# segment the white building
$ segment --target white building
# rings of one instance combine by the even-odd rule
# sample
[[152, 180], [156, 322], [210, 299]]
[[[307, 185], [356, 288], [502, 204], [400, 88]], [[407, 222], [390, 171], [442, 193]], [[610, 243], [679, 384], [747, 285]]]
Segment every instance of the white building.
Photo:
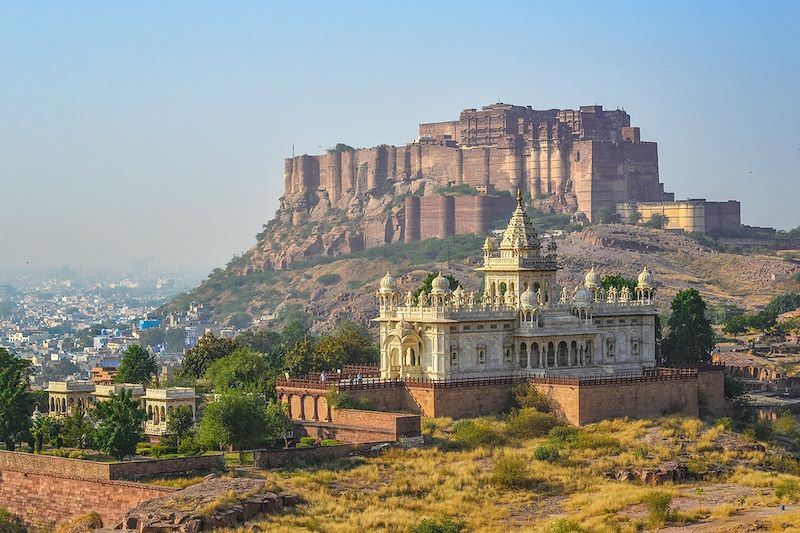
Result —
[[572, 289], [558, 285], [556, 275], [558, 270], [555, 243], [550, 243], [544, 251], [518, 195], [517, 207], [503, 235], [498, 249], [493, 238], [487, 238], [484, 247], [484, 266], [477, 270], [484, 272], [485, 290], [481, 296], [460, 287], [451, 292], [449, 282], [441, 273], [433, 280], [431, 293], [401, 295], [389, 273], [380, 281], [379, 302], [381, 373], [383, 378], [426, 378], [433, 379], [479, 377], [514, 373], [588, 375], [638, 371], [655, 365], [655, 311], [652, 301], [655, 292], [653, 275], [644, 267], [633, 295], [628, 288], [603, 290], [600, 276], [593, 268], [586, 274], [584, 286]]

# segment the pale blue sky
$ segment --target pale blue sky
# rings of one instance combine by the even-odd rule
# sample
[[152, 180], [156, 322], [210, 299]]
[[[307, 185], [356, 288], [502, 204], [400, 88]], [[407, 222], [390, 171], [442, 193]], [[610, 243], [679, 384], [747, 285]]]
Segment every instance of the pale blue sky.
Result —
[[127, 266], [136, 258], [152, 256], [161, 267], [214, 268], [250, 246], [262, 224], [272, 218], [282, 191], [283, 158], [295, 151], [315, 153], [340, 141], [356, 146], [412, 141], [419, 122], [453, 119], [462, 109], [500, 101], [543, 108], [599, 104], [627, 109], [645, 140], [658, 141], [662, 182], [679, 197], [740, 198], [744, 223], [785, 228], [799, 226], [797, 182], [800, 154], [800, 2], [625, 3], [551, 2], [347, 2], [270, 4], [262, 2], [1, 2], [0, 12], [0, 271], [34, 269], [65, 264], [86, 268]]

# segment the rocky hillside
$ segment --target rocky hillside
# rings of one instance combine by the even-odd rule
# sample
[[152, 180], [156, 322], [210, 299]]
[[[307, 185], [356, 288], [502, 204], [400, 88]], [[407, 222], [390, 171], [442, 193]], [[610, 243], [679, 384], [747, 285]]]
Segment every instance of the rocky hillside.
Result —
[[[339, 318], [350, 318], [366, 323], [378, 313], [374, 295], [380, 278], [388, 271], [397, 277], [403, 290], [413, 290], [430, 271], [439, 270], [451, 272], [468, 287], [481, 290], [481, 278], [474, 270], [482, 260], [482, 235], [462, 235], [443, 241], [435, 239], [408, 244], [398, 243], [334, 257], [317, 256], [294, 263], [282, 271], [262, 270], [260, 259], [265, 246], [261, 243], [223, 269], [218, 269], [196, 289], [179, 297], [167, 307], [184, 309], [190, 301], [203, 302], [211, 307], [213, 318], [224, 321], [244, 313], [257, 322], [292, 304], [300, 305], [319, 319], [317, 327], [324, 328]], [[796, 275], [800, 270], [800, 263], [788, 256], [751, 254], [745, 255], [718, 252], [682, 235], [630, 225], [598, 225], [567, 234], [556, 239], [562, 270], [559, 274], [559, 282], [571, 288], [582, 281], [584, 273], [593, 265], [603, 274], [618, 274], [633, 278], [646, 265], [654, 272], [660, 287], [657, 303], [663, 309], [668, 308], [672, 296], [681, 288], [694, 287], [712, 304], [729, 304], [749, 309], [764, 304], [773, 296], [797, 287]], [[283, 241], [274, 241], [273, 246], [294, 246]]]

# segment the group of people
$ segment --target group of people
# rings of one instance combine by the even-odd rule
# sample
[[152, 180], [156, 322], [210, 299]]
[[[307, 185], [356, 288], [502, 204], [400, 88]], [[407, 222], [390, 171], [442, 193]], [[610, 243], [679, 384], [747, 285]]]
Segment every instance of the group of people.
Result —
[[[351, 374], [348, 375], [348, 380], [350, 385], [357, 384], [363, 384], [363, 374], [359, 372], [355, 377]], [[320, 375], [320, 383], [324, 383], [327, 381], [328, 377], [325, 371], [322, 371]]]

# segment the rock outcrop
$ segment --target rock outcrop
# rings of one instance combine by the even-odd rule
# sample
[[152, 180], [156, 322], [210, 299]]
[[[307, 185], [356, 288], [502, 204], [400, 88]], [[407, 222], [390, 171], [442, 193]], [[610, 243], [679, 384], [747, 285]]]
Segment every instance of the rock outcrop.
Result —
[[141, 533], [181, 532], [188, 533], [234, 527], [262, 514], [279, 512], [283, 507], [296, 505], [300, 501], [296, 496], [268, 491], [263, 480], [244, 478], [220, 478], [211, 476], [201, 483], [173, 493], [168, 496], [147, 501], [127, 512], [122, 522], [116, 529], [132, 530]]

